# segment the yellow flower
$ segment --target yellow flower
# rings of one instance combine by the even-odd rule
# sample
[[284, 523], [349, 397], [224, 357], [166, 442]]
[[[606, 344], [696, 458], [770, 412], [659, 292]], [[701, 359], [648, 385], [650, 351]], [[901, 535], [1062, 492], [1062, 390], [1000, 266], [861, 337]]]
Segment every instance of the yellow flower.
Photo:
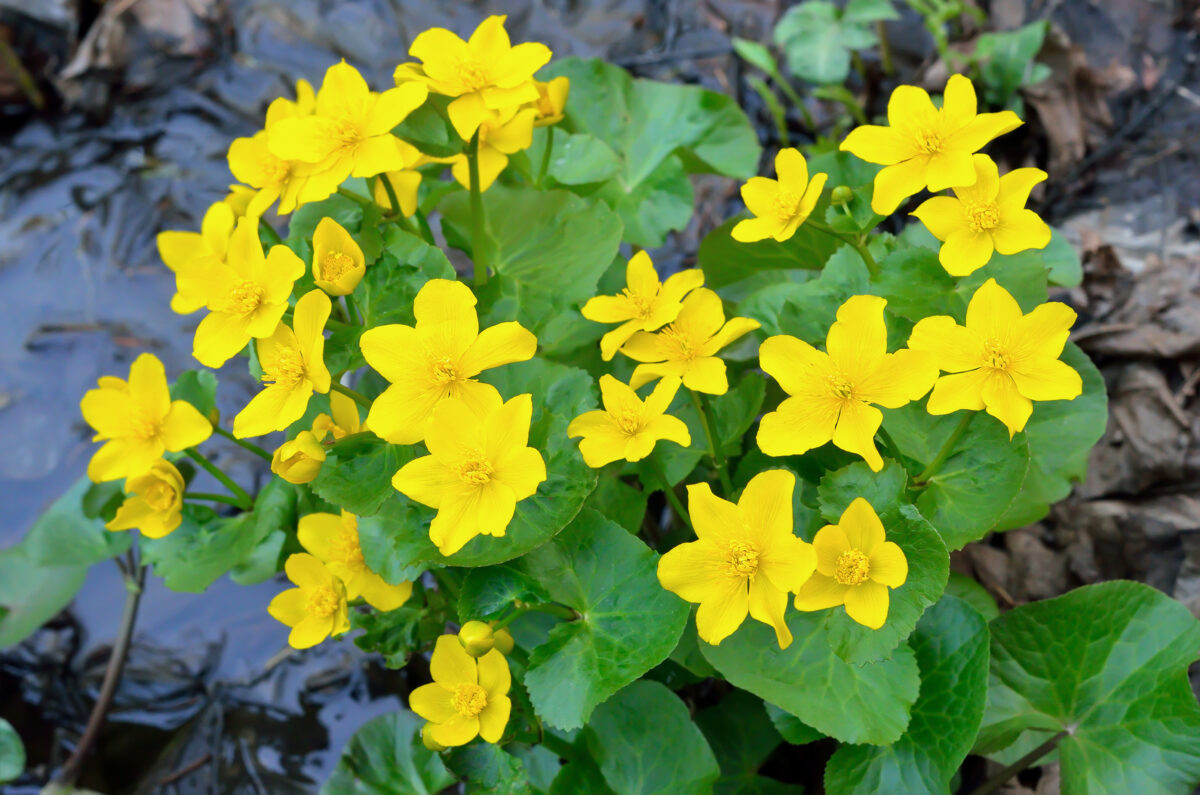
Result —
[[664, 378], [643, 403], [634, 390], [607, 373], [599, 378], [604, 409], [586, 412], [572, 420], [567, 429], [568, 438], [583, 437], [579, 448], [588, 466], [598, 468], [620, 459], [635, 462], [649, 456], [658, 440], [668, 440], [685, 447], [690, 446], [691, 440], [688, 428], [682, 420], [665, 414], [680, 385], [680, 379], [673, 377]]
[[[532, 143], [532, 133], [536, 111], [532, 108], [518, 109], [514, 107], [505, 111], [490, 113], [481, 120], [477, 128], [479, 140], [479, 154], [478, 159], [480, 191], [487, 190], [508, 164], [509, 155], [530, 147]], [[470, 188], [469, 164], [466, 155], [458, 155], [452, 159], [452, 175], [465, 188]]]
[[818, 562], [812, 546], [793, 534], [792, 494], [796, 477], [786, 470], [769, 470], [758, 474], [748, 483], [736, 505], [715, 496], [707, 483], [688, 485], [688, 508], [698, 540], [676, 546], [660, 558], [657, 576], [663, 587], [689, 602], [700, 604], [695, 621], [700, 638], [715, 646], [741, 626], [747, 615], [774, 628], [780, 648], [787, 648], [793, 639], [784, 617], [788, 592], [796, 592], [813, 573]]
[[360, 543], [356, 516], [343, 510], [340, 516], [329, 513], [312, 513], [299, 518], [298, 538], [303, 548], [324, 563], [331, 574], [344, 583], [347, 599], [363, 598], [370, 605], [381, 611], [389, 611], [400, 607], [412, 595], [413, 582], [390, 585], [366, 565]]
[[465, 623], [461, 626], [457, 636], [460, 643], [470, 656], [477, 658], [489, 653], [496, 645], [496, 636], [490, 625], [478, 620], [472, 620]]
[[527, 445], [532, 409], [531, 395], [523, 394], [503, 403], [495, 390], [484, 392], [475, 407], [458, 398], [443, 399], [434, 410], [424, 441], [431, 454], [406, 463], [392, 478], [393, 487], [413, 500], [438, 510], [430, 528], [430, 537], [443, 555], [452, 555], [479, 534], [503, 537], [515, 511], [516, 503], [536, 493], [538, 485], [547, 479], [544, 460], [537, 450]]
[[312, 271], [315, 284], [331, 296], [340, 296], [352, 293], [365, 273], [366, 267], [365, 257], [360, 247], [350, 234], [334, 219], [325, 216], [318, 224], [312, 237], [313, 251]]
[[357, 70], [344, 62], [329, 67], [317, 95], [314, 115], [282, 119], [268, 128], [269, 151], [278, 158], [312, 164], [302, 172], [307, 178], [297, 197], [300, 202], [318, 201], [332, 195], [347, 177], [370, 177], [380, 173], [402, 169], [413, 148], [392, 134], [392, 129], [426, 100], [427, 88], [419, 83], [409, 83], [379, 94], [373, 93]]
[[271, 336], [257, 341], [256, 346], [259, 362], [263, 372], [261, 379], [266, 385], [234, 419], [233, 434], [239, 438], [258, 436], [285, 429], [305, 414], [310, 396], [315, 392], [328, 393], [331, 379], [323, 360], [324, 344], [323, 330], [331, 310], [331, 302], [323, 292], [314, 289], [301, 298], [296, 304], [292, 329], [281, 322]]
[[420, 441], [435, 407], [445, 398], [458, 398], [477, 410], [499, 396], [495, 389], [474, 379], [483, 370], [532, 358], [536, 351], [537, 338], [517, 322], [507, 322], [479, 331], [475, 297], [467, 285], [454, 281], [433, 278], [422, 287], [414, 302], [415, 327], [400, 324], [386, 325], [367, 330], [360, 339], [360, 347], [367, 362], [392, 384], [373, 403], [368, 415], [368, 426], [380, 437], [395, 444], [412, 444]]
[[341, 440], [347, 436], [367, 430], [366, 424], [361, 422], [357, 405], [353, 399], [339, 392], [329, 392], [329, 398], [332, 415], [323, 413], [317, 415], [313, 422], [312, 433], [318, 441], [323, 441], [327, 435], [331, 435], [335, 441]]
[[968, 306], [965, 326], [960, 326], [949, 316], [926, 317], [916, 325], [909, 340], [909, 348], [927, 352], [941, 370], [951, 374], [939, 377], [926, 405], [930, 414], [943, 415], [962, 409], [977, 411], [983, 409], [1006, 425], [1011, 436], [1023, 429], [1032, 412], [1032, 401], [1070, 400], [1082, 394], [1081, 375], [1059, 359], [1077, 315], [1074, 310], [1059, 302], [1044, 303], [1025, 316], [1015, 299], [992, 278], [976, 291]]
[[[248, 214], [249, 205], [257, 195], [258, 191], [251, 187], [239, 184], [230, 184], [229, 192], [222, 201], [232, 209], [235, 216], [239, 218]], [[232, 231], [232, 223], [229, 230]]]
[[927, 92], [916, 86], [903, 85], [896, 88], [890, 98], [887, 113], [890, 126], [863, 125], [850, 132], [839, 148], [866, 161], [887, 166], [875, 176], [872, 209], [880, 215], [888, 215], [896, 209], [902, 200], [926, 188], [935, 192], [945, 189], [973, 185], [976, 179], [972, 155], [993, 139], [1018, 127], [1023, 122], [1011, 111], [978, 114], [975, 90], [968, 77], [953, 74], [947, 83], [941, 108], [935, 108]]
[[113, 519], [106, 524], [106, 528], [112, 532], [137, 528], [148, 538], [161, 538], [175, 530], [181, 522], [181, 513], [185, 486], [184, 479], [174, 465], [164, 459], [155, 460], [144, 474], [132, 476], [127, 479], [124, 488], [127, 497], [117, 511]]
[[885, 530], [873, 508], [865, 499], [858, 497], [848, 506], [836, 525], [829, 525], [819, 530], [813, 541], [817, 571], [799, 590], [795, 598], [795, 608], [804, 611], [815, 611], [844, 604], [848, 616], [858, 623], [873, 629], [879, 629], [886, 622], [889, 606], [888, 588], [898, 588], [906, 581], [908, 572], [907, 561], [903, 551], [896, 543], [885, 540]]
[[874, 472], [883, 467], [873, 439], [882, 422], [882, 413], [871, 404], [895, 409], [928, 393], [938, 373], [931, 357], [905, 349], [887, 354], [887, 335], [884, 319], [885, 299], [874, 296], [853, 296], [839, 308], [836, 322], [829, 328], [825, 353], [787, 334], [768, 338], [759, 349], [760, 367], [777, 380], [789, 397], [761, 420], [757, 437], [759, 448], [769, 456], [798, 455], [831, 441], [839, 448], [863, 457]]
[[584, 318], [601, 323], [621, 323], [619, 327], [605, 334], [600, 343], [603, 360], [610, 361], [621, 346], [638, 331], [655, 331], [676, 319], [682, 307], [682, 302], [687, 293], [704, 284], [704, 273], [698, 269], [690, 269], [671, 275], [665, 282], [661, 282], [649, 255], [641, 250], [628, 260], [626, 271], [627, 286], [619, 295], [593, 297], [581, 308]]
[[924, 201], [912, 214], [919, 218], [936, 238], [944, 242], [939, 252], [939, 260], [950, 275], [965, 276], [987, 264], [994, 250], [1006, 256], [1030, 249], [1044, 249], [1051, 240], [1051, 228], [1032, 210], [1024, 209], [1032, 187], [1048, 177], [1044, 171], [1034, 168], [1020, 168], [1000, 177], [995, 163], [988, 155], [976, 154], [973, 159], [977, 179], [972, 186], [954, 188], [955, 197], [937, 196]]
[[317, 645], [330, 635], [339, 635], [350, 629], [344, 585], [322, 562], [312, 555], [304, 553], [291, 554], [285, 564], [285, 571], [289, 580], [298, 587], [279, 593], [270, 603], [267, 611], [275, 619], [292, 628], [288, 641], [293, 648], [304, 649]]
[[88, 466], [88, 477], [96, 483], [141, 475], [166, 451], [177, 452], [200, 444], [212, 435], [212, 425], [194, 406], [182, 400], [171, 401], [162, 362], [152, 354], [143, 353], [131, 365], [128, 382], [112, 376], [99, 378], [99, 387], [88, 391], [81, 400], [81, 410], [84, 418], [96, 432], [93, 440], [106, 442], [93, 456]]
[[740, 221], [731, 232], [732, 237], [739, 242], [754, 242], [769, 238], [779, 241], [789, 240], [799, 227], [809, 216], [819, 200], [828, 175], [824, 173], [814, 174], [810, 182], [806, 160], [795, 147], [779, 150], [774, 161], [778, 180], [761, 177], [752, 177], [741, 187], [741, 194], [747, 208], [757, 217]]
[[538, 93], [538, 99], [531, 105], [538, 111], [533, 126], [545, 126], [555, 124], [563, 119], [565, 106], [569, 92], [569, 79], [565, 76], [559, 76], [547, 82], [534, 81], [534, 85]]
[[449, 747], [465, 745], [477, 736], [490, 743], [499, 743], [510, 716], [511, 702], [507, 694], [511, 686], [511, 676], [507, 662], [503, 655], [494, 650], [477, 659], [469, 655], [454, 635], [442, 635], [437, 639], [431, 659], [430, 670], [433, 682], [416, 688], [409, 696], [409, 706], [417, 714], [429, 722], [421, 734], [438, 745]]
[[409, 63], [398, 65], [394, 75], [397, 85], [405, 85], [412, 81], [427, 84], [431, 92], [457, 98], [447, 108], [453, 126], [464, 141], [470, 140], [478, 127], [491, 112], [539, 100], [539, 94], [533, 82], [533, 74], [549, 61], [552, 53], [544, 44], [526, 43], [512, 47], [504, 25], [506, 16], [489, 16], [477, 28], [468, 41], [443, 28], [428, 29], [417, 36], [408, 53], [421, 61], [420, 65]]
[[286, 310], [294, 282], [306, 272], [305, 264], [286, 246], [274, 245], [265, 258], [258, 236], [258, 219], [245, 217], [239, 220], [231, 238], [225, 264], [214, 270], [209, 279], [206, 304], [210, 312], [200, 323], [195, 334], [193, 354], [203, 365], [216, 369], [245, 348], [250, 339], [268, 337], [274, 332]]
[[396, 195], [401, 212], [406, 217], [412, 217], [416, 212], [419, 205], [419, 190], [423, 177], [422, 173], [415, 168], [406, 166], [404, 169], [382, 173], [376, 178], [373, 188], [373, 198], [380, 207], [388, 211], [393, 207], [387, 192], [383, 177], [388, 179]]
[[159, 254], [168, 268], [174, 272], [176, 280], [176, 292], [171, 300], [171, 309], [179, 314], [191, 314], [206, 304], [209, 286], [217, 270], [224, 264], [236, 220], [233, 208], [223, 201], [213, 203], [205, 213], [200, 233], [170, 230], [159, 233], [156, 239]]
[[620, 350], [623, 354], [639, 362], [631, 377], [630, 386], [635, 389], [657, 378], [668, 376], [680, 377], [685, 387], [694, 391], [717, 395], [724, 394], [728, 389], [725, 362], [715, 355], [727, 345], [760, 326], [759, 322], [749, 318], [735, 317], [726, 322], [721, 300], [715, 292], [706, 288], [699, 288], [690, 293], [684, 300], [680, 311], [674, 322], [656, 333], [637, 331]]
[[273, 455], [270, 467], [271, 471], [290, 483], [297, 484], [309, 483], [316, 478], [326, 457], [325, 449], [312, 431], [302, 431], [293, 439], [285, 442], [276, 449]]
[[227, 156], [229, 168], [236, 178], [250, 187], [251, 197], [240, 215], [260, 216], [279, 199], [279, 214], [291, 213], [297, 206], [300, 192], [307, 180], [307, 174], [313, 170], [310, 165], [279, 157], [272, 153], [269, 146], [269, 132], [276, 123], [285, 119], [309, 117], [315, 112], [315, 99], [311, 85], [306, 80], [298, 80], [296, 88], [297, 98], [294, 102], [282, 97], [275, 99], [268, 108], [263, 130], [250, 137], [237, 138], [231, 143]]

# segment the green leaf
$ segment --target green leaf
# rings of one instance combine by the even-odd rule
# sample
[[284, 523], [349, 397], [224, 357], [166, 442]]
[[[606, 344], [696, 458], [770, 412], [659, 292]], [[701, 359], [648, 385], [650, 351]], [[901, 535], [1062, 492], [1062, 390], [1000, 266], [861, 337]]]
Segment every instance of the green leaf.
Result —
[[961, 324], [971, 297], [987, 280], [993, 278], [1012, 295], [1026, 314], [1047, 300], [1047, 266], [1039, 251], [1025, 251], [1011, 255], [994, 254], [987, 265], [958, 280], [957, 289], [960, 309], [953, 314]]
[[545, 722], [565, 730], [582, 726], [597, 705], [668, 657], [678, 641], [688, 616], [687, 605], [660, 587], [656, 575], [658, 555], [618, 525], [587, 508], [559, 538], [518, 560], [519, 569], [541, 581], [551, 598], [578, 611], [579, 619], [558, 624], [550, 632], [549, 639], [532, 650], [525, 682], [532, 703]]
[[[358, 230], [363, 220], [363, 205], [339, 194], [335, 194], [321, 201], [308, 203], [298, 207], [291, 216], [288, 229], [288, 245], [297, 240], [311, 239], [316, 227], [322, 219], [327, 217], [332, 219], [348, 230]], [[293, 250], [307, 262], [309, 260], [293, 247]]]
[[470, 745], [451, 749], [445, 758], [449, 768], [465, 780], [469, 791], [495, 793], [502, 795], [530, 792], [530, 783], [521, 760], [495, 745], [488, 743], [475, 743]]
[[990, 636], [984, 619], [967, 604], [948, 596], [924, 614], [911, 641], [921, 673], [921, 693], [912, 708], [912, 718], [906, 733], [891, 746], [841, 745], [827, 764], [824, 778], [827, 795], [842, 795], [852, 793], [948, 793], [951, 780], [971, 748], [982, 717], [986, 698]]
[[848, 505], [858, 496], [865, 498], [876, 511], [884, 525], [887, 539], [900, 545], [908, 562], [908, 579], [898, 588], [889, 590], [889, 608], [886, 623], [878, 630], [867, 628], [852, 620], [840, 606], [823, 612], [828, 618], [824, 628], [834, 652], [855, 665], [887, 657], [913, 631], [926, 608], [939, 600], [945, 587], [949, 570], [949, 555], [937, 531], [913, 506], [900, 501], [907, 479], [902, 468], [890, 461], [874, 482], [864, 461], [825, 475], [821, 482], [819, 494], [822, 513], [828, 522], [836, 523]]
[[1017, 528], [1038, 521], [1048, 513], [1051, 505], [1068, 496], [1074, 483], [1084, 479], [1091, 449], [1103, 435], [1108, 417], [1106, 386], [1102, 375], [1088, 357], [1073, 343], [1067, 343], [1061, 359], [1082, 375], [1083, 393], [1072, 401], [1034, 401], [1033, 413], [1024, 431], [1030, 452], [1030, 465], [1018, 494], [1006, 512], [997, 522], [997, 529]]
[[423, 608], [407, 604], [389, 611], [363, 610], [350, 611], [351, 628], [363, 630], [363, 634], [354, 637], [355, 645], [367, 652], [381, 655], [386, 666], [393, 669], [403, 668], [408, 662], [411, 655], [419, 649], [424, 641], [432, 641], [442, 631], [444, 624], [440, 617], [434, 626], [430, 613]]
[[697, 712], [694, 721], [704, 734], [718, 761], [721, 773], [715, 791], [734, 793], [754, 790], [759, 769], [783, 739], [770, 720], [761, 700], [741, 690], [732, 690], [716, 705]]
[[435, 511], [413, 503], [397, 493], [387, 499], [377, 514], [359, 519], [359, 532], [367, 565], [390, 582], [411, 579], [430, 564], [464, 566], [486, 566], [506, 562], [544, 544], [573, 519], [596, 484], [596, 472], [584, 463], [575, 441], [566, 438], [567, 423], [596, 402], [592, 378], [582, 370], [536, 358], [485, 372], [481, 377], [509, 397], [528, 391], [536, 396], [529, 441], [545, 458], [548, 477], [534, 496], [518, 502], [513, 520], [502, 537], [478, 536], [451, 557], [442, 556], [428, 538], [428, 528]]
[[598, 510], [633, 534], [640, 533], [647, 509], [648, 493], [630, 485], [616, 475], [607, 475], [601, 472], [596, 488], [589, 497], [586, 505]]
[[337, 766], [321, 790], [322, 795], [392, 795], [399, 793], [418, 795], [435, 795], [456, 783], [455, 777], [449, 773], [438, 754], [425, 748], [419, 736], [422, 720], [405, 709], [370, 720], [356, 732], [344, 750]]
[[915, 657], [909, 646], [901, 645], [890, 659], [858, 666], [846, 662], [831, 649], [821, 629], [827, 618], [824, 614], [791, 612], [786, 621], [795, 639], [787, 649], [779, 649], [773, 630], [767, 625], [749, 618], [737, 632], [716, 646], [701, 643], [702, 654], [730, 682], [797, 716], [803, 723], [843, 742], [888, 744], [900, 737], [909, 722], [909, 711], [918, 694], [919, 678]]
[[413, 447], [390, 444], [372, 435], [355, 434], [335, 443], [327, 452], [327, 457], [311, 486], [314, 492], [323, 499], [359, 516], [368, 516], [378, 512], [385, 500], [395, 493], [390, 479], [402, 466], [413, 458]]
[[870, 22], [901, 19], [899, 13], [895, 10], [892, 0], [849, 0], [845, 7], [842, 18], [847, 22]]
[[835, 320], [838, 307], [852, 295], [872, 293], [867, 268], [860, 255], [846, 244], [829, 257], [824, 269], [818, 277], [801, 283], [787, 283], [752, 294], [739, 304], [738, 313], [759, 320], [767, 334], [789, 334], [812, 344], [823, 346], [830, 326]]
[[[548, 318], [545, 308], [547, 301], [557, 309], [574, 302], [582, 302], [593, 296], [598, 281], [617, 253], [621, 237], [621, 220], [602, 203], [588, 201], [564, 190], [543, 191], [530, 188], [515, 188], [496, 185], [483, 195], [488, 234], [491, 239], [490, 263], [502, 279], [517, 289], [516, 319], [537, 334]], [[448, 235], [462, 241], [470, 240], [471, 216], [468, 193], [457, 193], [442, 201], [443, 225]]]
[[1008, 764], [1062, 730], [1069, 732], [1058, 745], [1063, 794], [1187, 793], [1200, 781], [1200, 710], [1186, 674], [1200, 647], [1200, 624], [1184, 606], [1147, 585], [1120, 581], [1079, 588], [1060, 597], [1015, 608], [992, 622], [992, 658], [988, 702], [975, 750]]
[[[621, 68], [596, 59], [567, 58], [555, 61], [541, 72], [547, 78], [565, 74], [571, 81], [571, 101], [567, 104], [565, 125], [575, 133], [587, 133], [608, 146], [621, 164], [615, 177], [598, 194], [622, 216], [625, 241], [642, 246], [660, 246], [669, 231], [683, 228], [690, 217], [690, 185], [687, 190], [689, 206], [685, 215], [679, 200], [684, 194], [680, 178], [683, 173], [715, 173], [744, 179], [756, 173], [760, 148], [752, 126], [731, 98], [700, 88], [633, 78]], [[673, 205], [668, 212], [660, 205], [665, 197]]]
[[26, 759], [25, 750], [21, 739], [9, 722], [0, 717], [0, 784], [15, 780], [24, 770]]
[[412, 304], [417, 292], [431, 278], [456, 279], [455, 271], [441, 249], [428, 244], [418, 236], [406, 232], [392, 225], [386, 232], [383, 252], [379, 260], [368, 268], [356, 291], [356, 297], [367, 327], [396, 323], [413, 324]]
[[700, 730], [692, 722], [682, 701], [664, 686], [647, 680], [631, 684], [597, 709], [584, 733], [587, 745], [608, 786], [619, 795], [685, 795], [711, 792], [720, 772], [712, 751]]
[[269, 532], [250, 552], [243, 560], [230, 570], [230, 579], [238, 585], [253, 585], [269, 580], [279, 571], [281, 554], [288, 537], [288, 533], [280, 528]]
[[470, 569], [462, 583], [458, 603], [458, 616], [461, 623], [474, 619], [495, 619], [516, 600], [528, 602], [545, 602], [551, 599], [546, 589], [537, 579], [510, 565], [501, 565]]
[[84, 498], [91, 484], [85, 476], [78, 480], [39, 517], [23, 541], [25, 553], [33, 564], [39, 566], [86, 566], [112, 558], [125, 552], [132, 544], [130, 532], [115, 532], [106, 530], [103, 521], [85, 516]]
[[774, 33], [775, 42], [783, 49], [790, 73], [802, 79], [819, 84], [843, 83], [849, 75], [852, 50], [870, 47], [877, 42], [872, 26], [873, 20], [886, 18], [873, 3], [852, 3], [843, 16], [833, 4], [819, 0], [810, 0], [789, 9], [777, 24]]
[[827, 736], [807, 725], [794, 715], [773, 704], [764, 703], [767, 714], [773, 725], [787, 743], [795, 745], [804, 745], [823, 738]]
[[1052, 235], [1050, 243], [1041, 252], [1045, 264], [1048, 269], [1048, 280], [1050, 284], [1065, 287], [1071, 287], [1078, 286], [1082, 281], [1082, 264], [1078, 253], [1073, 246], [1058, 229], [1052, 228]]
[[896, 250], [884, 257], [880, 264], [881, 273], [877, 283], [879, 294], [888, 300], [887, 309], [891, 312], [915, 323], [926, 317], [937, 315], [954, 315], [962, 302], [956, 291], [956, 279], [948, 274], [940, 262], [936, 251], [920, 247], [905, 247]]
[[[1025, 435], [1019, 434], [1010, 440], [1005, 425], [983, 412], [974, 412], [966, 431], [957, 441], [938, 472], [931, 478], [916, 500], [918, 509], [940, 533], [947, 548], [952, 551], [982, 537], [996, 525], [1016, 496], [1029, 468], [1029, 448]], [[903, 455], [913, 461], [907, 468], [916, 476], [934, 459], [963, 416], [962, 411], [942, 416], [929, 415], [922, 400], [894, 410], [884, 410], [884, 426]]]
[[1016, 30], [986, 33], [980, 36], [976, 43], [974, 58], [979, 64], [983, 98], [987, 105], [1002, 108], [1008, 106], [1020, 88], [1032, 85], [1044, 78], [1044, 71], [1037, 69], [1036, 57], [1041, 49], [1048, 27], [1048, 21], [1038, 20]]
[[426, 102], [407, 116], [393, 131], [396, 136], [418, 148], [421, 152], [436, 157], [446, 157], [464, 151], [464, 143], [449, 121], [446, 110], [451, 98], [431, 94]]
[[202, 523], [195, 518], [191, 506], [186, 506], [180, 526], [170, 534], [160, 539], [142, 538], [141, 543], [145, 562], [152, 565], [155, 572], [171, 590], [194, 593], [201, 593], [218, 578], [247, 559], [264, 536], [258, 533], [256, 515], [252, 513], [243, 513], [231, 518], [221, 517]]
[[549, 791], [549, 795], [613, 795], [613, 790], [609, 788], [595, 763], [587, 755], [565, 763], [553, 781]]
[[966, 603], [978, 612], [986, 621], [990, 621], [999, 616], [1000, 612], [995, 600], [982, 585], [973, 579], [957, 572], [951, 570], [945, 593]]
[[0, 551], [0, 649], [14, 645], [27, 637], [69, 604], [83, 584], [88, 569], [86, 565], [39, 566], [31, 558], [24, 543]]
[[760, 43], [746, 39], [734, 37], [731, 42], [735, 52], [739, 57], [761, 70], [778, 83], [782, 83], [783, 79], [778, 66], [768, 47]]
[[781, 243], [770, 239], [751, 243], [741, 243], [731, 237], [732, 226], [750, 216], [741, 215], [720, 225], [707, 234], [701, 242], [698, 254], [698, 265], [705, 273], [707, 287], [718, 289], [733, 284], [763, 271], [776, 270], [820, 270], [839, 244], [836, 238], [802, 225], [791, 238]]
[[170, 388], [170, 395], [172, 400], [183, 400], [191, 404], [205, 417], [210, 417], [216, 405], [217, 378], [211, 370], [186, 370], [178, 376]]
[[[602, 141], [586, 133], [569, 134], [555, 129], [547, 175], [557, 183], [572, 186], [601, 182], [611, 179], [620, 169], [620, 161], [611, 148]], [[551, 127], [546, 127], [541, 134], [535, 133], [535, 145], [529, 151], [531, 162], [540, 164], [544, 151], [545, 140]]]

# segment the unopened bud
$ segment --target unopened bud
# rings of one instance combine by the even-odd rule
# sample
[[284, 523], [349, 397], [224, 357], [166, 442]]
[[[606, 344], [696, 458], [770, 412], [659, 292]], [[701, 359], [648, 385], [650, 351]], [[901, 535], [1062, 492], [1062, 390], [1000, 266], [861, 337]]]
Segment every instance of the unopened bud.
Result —
[[509, 655], [512, 651], [514, 647], [514, 639], [507, 629], [502, 628], [494, 631], [495, 647], [502, 655]]
[[459, 642], [472, 657], [480, 657], [488, 653], [495, 645], [495, 638], [492, 628], [482, 621], [472, 620], [462, 625], [458, 634]]
[[431, 724], [427, 723], [422, 728], [420, 734], [423, 745], [430, 751], [439, 752], [446, 750], [446, 746], [442, 745], [432, 738], [429, 732]]
[[832, 189], [831, 196], [831, 203], [837, 205], [842, 205], [847, 204], [853, 200], [853, 191], [848, 186], [840, 185]]

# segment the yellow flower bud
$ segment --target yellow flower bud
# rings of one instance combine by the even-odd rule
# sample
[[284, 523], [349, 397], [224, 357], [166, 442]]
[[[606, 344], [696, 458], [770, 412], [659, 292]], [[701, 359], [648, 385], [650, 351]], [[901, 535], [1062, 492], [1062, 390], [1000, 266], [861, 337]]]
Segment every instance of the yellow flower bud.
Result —
[[513, 650], [515, 643], [513, 638], [507, 629], [502, 628], [494, 631], [494, 635], [495, 649], [505, 656], [509, 655]]
[[439, 752], [446, 750], [446, 746], [439, 743], [431, 737], [429, 732], [430, 724], [426, 723], [422, 728], [420, 734], [423, 745], [430, 751]]
[[459, 641], [465, 650], [473, 657], [481, 657], [493, 649], [496, 640], [491, 627], [482, 621], [472, 620], [462, 625], [458, 634]]
[[317, 475], [326, 456], [324, 448], [310, 431], [302, 431], [296, 437], [277, 448], [272, 459], [271, 470], [288, 482], [298, 484], [311, 482]]

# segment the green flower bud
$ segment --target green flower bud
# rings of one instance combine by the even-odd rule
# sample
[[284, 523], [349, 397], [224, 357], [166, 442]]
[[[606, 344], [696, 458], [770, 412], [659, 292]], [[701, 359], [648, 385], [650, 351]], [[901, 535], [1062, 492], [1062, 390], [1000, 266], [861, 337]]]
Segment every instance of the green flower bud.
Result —
[[462, 625], [458, 634], [458, 640], [465, 650], [473, 657], [480, 657], [488, 653], [495, 645], [495, 638], [492, 628], [482, 621], [472, 620]]
[[420, 734], [423, 745], [430, 751], [439, 752], [446, 750], [446, 746], [439, 743], [430, 736], [429, 732], [430, 724], [426, 723], [422, 728]]
[[831, 196], [831, 203], [837, 205], [847, 204], [853, 200], [853, 192], [848, 186], [840, 185], [832, 189]]

